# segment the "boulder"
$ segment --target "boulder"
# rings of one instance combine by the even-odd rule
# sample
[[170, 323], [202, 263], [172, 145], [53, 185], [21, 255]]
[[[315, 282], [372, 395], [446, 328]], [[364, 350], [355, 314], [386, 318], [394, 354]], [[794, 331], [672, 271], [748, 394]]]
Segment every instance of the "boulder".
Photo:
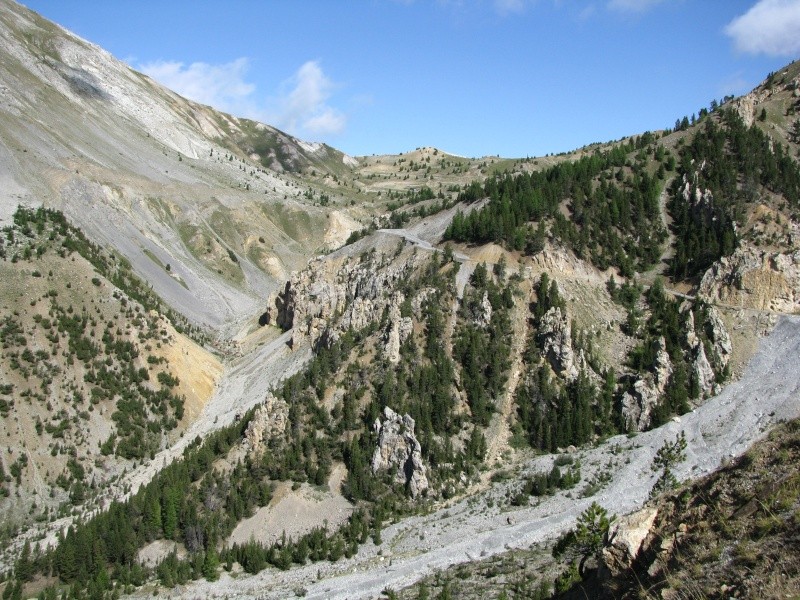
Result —
[[658, 512], [656, 508], [646, 507], [638, 511], [619, 519], [613, 523], [609, 531], [609, 544], [603, 549], [600, 563], [601, 569], [607, 576], [616, 576], [630, 569], [637, 558], [653, 528]]

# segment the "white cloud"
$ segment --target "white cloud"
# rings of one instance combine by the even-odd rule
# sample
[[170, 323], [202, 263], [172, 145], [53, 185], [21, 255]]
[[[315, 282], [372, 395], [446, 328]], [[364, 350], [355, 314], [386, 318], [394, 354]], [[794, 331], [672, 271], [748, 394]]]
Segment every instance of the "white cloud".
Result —
[[595, 14], [596, 10], [596, 6], [594, 4], [590, 4], [585, 7], [579, 11], [578, 15], [578, 19], [582, 21], [588, 20]]
[[346, 117], [343, 113], [327, 104], [335, 85], [323, 72], [317, 61], [308, 61], [301, 66], [292, 78], [283, 83], [281, 95], [273, 101], [277, 110], [275, 117], [277, 125], [291, 132], [305, 132], [318, 135], [341, 133], [346, 125]]
[[610, 0], [608, 4], [609, 8], [623, 12], [642, 12], [662, 2], [664, 0]]
[[342, 133], [346, 124], [346, 118], [341, 112], [329, 107], [328, 107], [314, 114], [306, 119], [303, 124], [303, 129], [320, 135]]
[[192, 100], [231, 112], [242, 109], [255, 90], [255, 85], [245, 82], [244, 77], [249, 67], [247, 58], [239, 58], [232, 62], [220, 65], [214, 65], [198, 62], [186, 66], [181, 62], [161, 60], [137, 66], [140, 70], [165, 86]]
[[526, 3], [525, 0], [494, 0], [494, 8], [500, 15], [505, 16], [511, 14], [523, 12]]
[[229, 63], [214, 65], [198, 62], [187, 65], [181, 62], [161, 60], [139, 65], [138, 69], [167, 87], [188, 98], [234, 114], [260, 120], [299, 136], [321, 136], [341, 133], [345, 128], [347, 119], [345, 114], [328, 104], [336, 85], [325, 75], [317, 61], [309, 61], [302, 65], [295, 74], [281, 85], [276, 96], [265, 101], [258, 100], [256, 86], [246, 80], [249, 64], [248, 58], [239, 58]]
[[753, 54], [765, 54], [775, 56], [791, 56], [800, 52], [800, 0], [759, 0], [750, 10], [736, 18], [726, 26], [725, 33], [732, 38], [736, 47], [740, 51]]

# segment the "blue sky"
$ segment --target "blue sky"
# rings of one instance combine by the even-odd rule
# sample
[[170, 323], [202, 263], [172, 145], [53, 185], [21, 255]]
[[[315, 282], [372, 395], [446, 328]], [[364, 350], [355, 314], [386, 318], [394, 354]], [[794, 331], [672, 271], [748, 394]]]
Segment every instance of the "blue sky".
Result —
[[104, 48], [182, 94], [240, 116], [255, 117], [309, 141], [324, 141], [352, 155], [396, 153], [422, 146], [434, 146], [461, 156], [539, 156], [664, 127], [726, 95], [746, 93], [772, 72], [800, 56], [800, 0], [345, 0], [265, 1], [157, 0], [26, 0], [23, 4]]

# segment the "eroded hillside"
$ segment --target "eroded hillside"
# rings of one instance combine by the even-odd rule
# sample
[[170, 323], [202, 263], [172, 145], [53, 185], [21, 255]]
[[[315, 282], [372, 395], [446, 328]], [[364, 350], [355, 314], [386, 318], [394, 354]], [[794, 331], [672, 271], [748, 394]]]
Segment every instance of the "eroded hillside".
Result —
[[47, 520], [66, 515], [89, 499], [94, 506], [101, 498], [103, 489], [133, 464], [151, 459], [158, 451], [174, 442], [199, 414], [212, 393], [223, 368], [217, 359], [186, 335], [198, 332], [171, 313], [182, 333], [160, 311], [163, 303], [131, 271], [125, 260], [101, 250], [69, 225], [59, 213], [42, 210], [16, 212], [14, 225], [3, 229], [0, 269], [2, 306], [1, 353], [3, 432], [7, 448], [2, 457], [4, 473], [10, 475], [3, 488], [3, 519], [9, 535], [26, 522]]

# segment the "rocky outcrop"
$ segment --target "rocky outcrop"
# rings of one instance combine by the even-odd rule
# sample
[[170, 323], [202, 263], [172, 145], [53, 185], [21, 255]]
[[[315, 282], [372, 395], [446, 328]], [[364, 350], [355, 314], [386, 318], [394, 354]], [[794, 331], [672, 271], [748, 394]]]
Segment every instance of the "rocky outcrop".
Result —
[[759, 88], [733, 101], [732, 106], [739, 114], [746, 126], [749, 127], [755, 123], [757, 116], [758, 107], [772, 95], [772, 90]]
[[622, 398], [622, 415], [628, 429], [632, 431], [644, 431], [650, 424], [653, 411], [660, 401], [673, 370], [672, 364], [666, 349], [665, 339], [661, 337], [654, 342], [656, 346], [656, 356], [653, 371], [636, 380], [632, 387], [632, 391], [625, 393]]
[[720, 303], [737, 307], [793, 313], [800, 309], [800, 250], [789, 253], [771, 252], [756, 248], [744, 242], [731, 256], [720, 259], [703, 276], [698, 293], [700, 297], [709, 302]]
[[686, 314], [687, 323], [686, 330], [686, 339], [688, 350], [688, 357], [694, 379], [698, 384], [702, 396], [706, 397], [720, 392], [720, 387], [717, 381], [716, 373], [721, 372], [727, 365], [730, 359], [732, 348], [730, 337], [718, 312], [713, 306], [707, 306], [706, 311], [707, 317], [705, 323], [697, 325], [704, 331], [706, 338], [705, 342], [697, 332], [695, 322], [694, 314], [690, 309]]
[[462, 297], [462, 313], [465, 319], [472, 324], [480, 328], [485, 329], [490, 325], [493, 312], [493, 308], [490, 301], [488, 291], [470, 288]]
[[271, 300], [269, 316], [265, 320], [293, 330], [293, 345], [301, 341], [309, 341], [313, 346], [330, 344], [350, 328], [358, 330], [381, 319], [384, 310], [388, 309], [393, 300], [391, 293], [399, 282], [406, 281], [415, 266], [425, 256], [412, 254], [391, 264], [384, 255], [374, 253], [359, 257], [319, 258], [310, 262], [307, 268], [293, 275], [283, 291]]
[[698, 343], [691, 351], [690, 359], [694, 376], [698, 384], [702, 396], [705, 397], [718, 393], [720, 388], [716, 383], [716, 378], [713, 367], [709, 361], [702, 343]]
[[430, 298], [435, 296], [437, 289], [430, 287], [426, 287], [418, 291], [411, 300], [412, 309], [415, 316], [421, 321], [424, 319], [423, 310], [425, 304]]
[[260, 449], [273, 438], [284, 434], [288, 420], [289, 407], [284, 400], [276, 398], [270, 393], [265, 402], [256, 409], [251, 420], [248, 425], [244, 435], [244, 445], [245, 449], [252, 452]]
[[628, 571], [633, 565], [652, 530], [658, 513], [658, 509], [651, 507], [647, 507], [617, 520], [609, 529], [609, 544], [603, 549], [600, 562], [601, 575], [614, 577]]
[[294, 305], [287, 306], [287, 298], [289, 298], [290, 287], [290, 282], [287, 281], [282, 292], [273, 294], [269, 297], [266, 310], [259, 321], [261, 325], [276, 325], [285, 331], [291, 328], [294, 318]]
[[572, 329], [570, 320], [566, 310], [562, 311], [561, 307], [551, 307], [540, 319], [538, 330], [538, 339], [544, 355], [556, 373], [560, 374], [569, 381], [576, 379], [582, 371], [592, 375], [593, 373], [582, 350], [575, 351], [572, 342]]
[[690, 309], [686, 314], [687, 324], [687, 331], [686, 338], [689, 355], [689, 360], [693, 373], [694, 378], [698, 383], [702, 396], [705, 397], [718, 392], [718, 386], [715, 382], [716, 378], [714, 370], [707, 356], [702, 339], [697, 334], [695, 328], [694, 314]]
[[713, 360], [719, 369], [724, 369], [727, 365], [730, 359], [732, 352], [732, 344], [730, 336], [718, 312], [712, 305], [707, 308], [707, 319], [706, 324], [708, 333], [712, 344], [713, 352]]
[[383, 334], [384, 348], [384, 356], [391, 364], [397, 364], [400, 359], [400, 347], [403, 343], [413, 331], [413, 322], [411, 317], [401, 315], [401, 307], [405, 298], [402, 293], [393, 294], [388, 313], [388, 322]]
[[480, 302], [476, 304], [472, 317], [473, 322], [480, 327], [484, 328], [488, 327], [491, 321], [493, 309], [488, 295], [488, 291], [484, 291], [483, 295]]
[[[713, 203], [713, 193], [708, 189], [703, 189], [698, 185], [693, 185], [689, 180], [688, 176], [684, 175], [683, 179], [682, 194], [683, 199], [694, 206], [704, 205], [709, 206]], [[705, 163], [702, 163], [699, 167], [699, 172], [705, 169]], [[697, 175], [695, 175], [693, 179], [697, 180]]]
[[557, 373], [562, 374], [568, 379], [574, 379], [577, 375], [577, 371], [571, 337], [571, 325], [567, 316], [559, 307], [552, 307], [540, 319], [538, 334], [543, 353], [553, 368]]
[[784, 83], [773, 81], [770, 83], [763, 84], [751, 92], [732, 101], [733, 107], [740, 115], [746, 126], [751, 126], [756, 120], [763, 104], [771, 99], [774, 95], [779, 93], [784, 90], [790, 91], [795, 98], [800, 97], [800, 78], [796, 77], [788, 81], [783, 78]]
[[426, 468], [422, 461], [420, 444], [414, 434], [415, 422], [409, 415], [400, 416], [390, 408], [386, 407], [383, 414], [384, 418], [383, 423], [379, 418], [375, 420], [374, 428], [378, 436], [378, 444], [373, 454], [371, 465], [373, 473], [384, 471], [394, 472], [394, 481], [407, 486], [410, 494], [413, 499], [426, 492], [430, 486], [426, 474]]

